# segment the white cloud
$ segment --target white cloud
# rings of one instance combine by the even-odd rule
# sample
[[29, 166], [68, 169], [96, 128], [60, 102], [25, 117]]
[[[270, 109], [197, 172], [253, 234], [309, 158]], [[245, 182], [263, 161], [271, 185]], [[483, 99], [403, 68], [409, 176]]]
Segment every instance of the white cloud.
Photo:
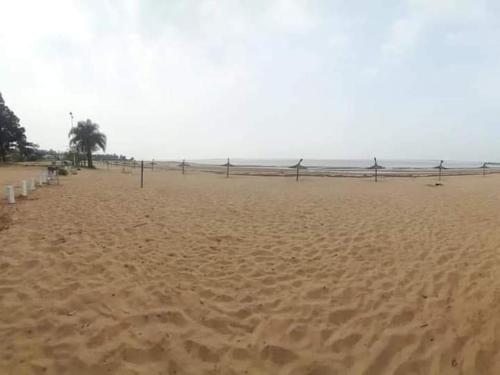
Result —
[[[0, 90], [26, 126], [31, 139], [45, 147], [66, 148], [70, 109], [79, 120], [88, 117], [98, 122], [108, 135], [110, 150], [147, 158], [222, 156], [260, 156], [289, 156], [299, 149], [312, 156], [355, 157], [372, 148], [373, 130], [367, 123], [378, 113], [392, 112], [381, 120], [379, 132], [396, 135], [399, 124], [407, 123], [407, 113], [423, 111], [427, 103], [414, 104], [415, 95], [405, 89], [421, 84], [409, 72], [395, 70], [391, 63], [410, 56], [416, 60], [427, 52], [426, 43], [435, 25], [444, 26], [443, 34], [469, 38], [471, 44], [480, 40], [498, 38], [499, 30], [488, 33], [481, 29], [472, 35], [466, 31], [479, 23], [468, 16], [483, 17], [480, 8], [469, 1], [464, 7], [449, 1], [408, 1], [406, 9], [371, 7], [353, 2], [329, 2], [294, 0], [249, 1], [213, 0], [163, 2], [135, 0], [119, 1], [54, 1], [44, 2], [20, 0], [3, 3], [0, 16]], [[478, 82], [477, 92], [493, 100], [496, 96], [493, 86], [483, 82], [492, 70], [488, 65]], [[442, 84], [440, 95], [445, 97], [453, 82], [429, 81], [430, 85]], [[422, 87], [431, 72], [421, 71]], [[481, 70], [485, 65], [475, 61], [474, 69]], [[145, 136], [137, 140], [138, 127]], [[393, 24], [385, 22], [388, 15], [392, 16]], [[367, 141], [360, 145], [356, 142], [360, 137]], [[492, 55], [499, 49], [492, 43]], [[452, 64], [444, 58], [442, 64]]]
[[423, 30], [422, 20], [414, 17], [412, 18], [403, 18], [396, 20], [392, 26], [388, 37], [382, 47], [385, 54], [389, 56], [400, 56], [407, 52], [412, 50], [418, 43], [420, 35]]
[[486, 6], [486, 2], [482, 0], [409, 0], [409, 7], [412, 12], [420, 13], [424, 17], [432, 19], [439, 22], [449, 22], [466, 24], [472, 22], [476, 22], [487, 16]]
[[270, 2], [267, 14], [269, 25], [277, 30], [293, 33], [305, 33], [318, 26], [319, 19], [317, 15], [315, 15], [311, 6], [312, 2], [305, 0], [275, 0]]
[[406, 8], [403, 15], [395, 20], [391, 26], [387, 37], [382, 45], [382, 49], [385, 57], [394, 58], [400, 58], [406, 54], [411, 53], [425, 37], [430, 35], [437, 30], [441, 28], [454, 30], [446, 33], [444, 37], [455, 41], [459, 38], [464, 38], [464, 30], [456, 31], [455, 28], [460, 27], [465, 28], [470, 27], [475, 28], [482, 22], [488, 19], [485, 2], [481, 0], [408, 0], [406, 4]]

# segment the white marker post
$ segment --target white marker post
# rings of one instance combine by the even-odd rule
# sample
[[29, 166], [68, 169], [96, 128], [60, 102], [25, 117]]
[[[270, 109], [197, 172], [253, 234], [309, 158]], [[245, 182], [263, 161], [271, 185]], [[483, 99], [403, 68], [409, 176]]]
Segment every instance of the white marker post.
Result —
[[12, 185], [8, 185], [7, 187], [6, 185], [6, 194], [7, 202], [10, 204], [14, 204], [15, 202], [15, 193], [14, 188]]
[[44, 176], [42, 175], [40, 175], [38, 180], [38, 184], [39, 186], [43, 186], [44, 180]]
[[36, 189], [36, 183], [35, 178], [31, 178], [30, 185], [30, 190], [33, 191]]
[[28, 187], [27, 180], [22, 180], [21, 185], [21, 194], [23, 197], [27, 197], [28, 195]]

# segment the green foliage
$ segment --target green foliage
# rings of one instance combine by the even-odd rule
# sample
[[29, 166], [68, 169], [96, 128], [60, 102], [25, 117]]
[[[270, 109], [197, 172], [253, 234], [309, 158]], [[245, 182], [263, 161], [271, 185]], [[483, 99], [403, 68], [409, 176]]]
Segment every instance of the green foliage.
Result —
[[114, 161], [118, 160], [122, 161], [133, 160], [135, 159], [133, 157], [129, 158], [128, 157], [124, 155], [110, 154], [97, 154], [93, 156], [94, 161], [95, 160], [102, 161]]
[[89, 168], [93, 168], [92, 159], [92, 153], [100, 149], [105, 151], [107, 139], [105, 135], [99, 131], [99, 125], [92, 122], [89, 118], [85, 121], [79, 121], [76, 127], [73, 127], [70, 131], [69, 135], [70, 139], [70, 145], [75, 147], [77, 154], [82, 153], [86, 155], [87, 161], [87, 165]]
[[38, 146], [32, 143], [28, 142], [25, 133], [25, 128], [20, 125], [20, 120], [8, 106], [7, 107], [1, 94], [0, 95], [0, 160], [4, 162], [6, 161], [8, 156], [13, 156], [15, 160], [23, 160], [28, 159], [33, 156]]
[[60, 167], [58, 169], [58, 174], [62, 176], [64, 176], [68, 175], [68, 171], [64, 168]]

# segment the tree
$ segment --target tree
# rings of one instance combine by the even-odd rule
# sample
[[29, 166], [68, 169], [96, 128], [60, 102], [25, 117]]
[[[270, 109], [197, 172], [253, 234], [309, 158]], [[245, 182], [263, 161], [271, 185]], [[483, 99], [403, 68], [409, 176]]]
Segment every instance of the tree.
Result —
[[77, 125], [71, 129], [68, 136], [70, 137], [70, 146], [75, 146], [78, 151], [86, 154], [88, 167], [93, 168], [92, 157], [92, 153], [100, 149], [105, 151], [107, 139], [105, 135], [99, 131], [99, 125], [92, 122], [89, 118], [85, 121], [79, 121]]
[[27, 141], [25, 133], [25, 128], [20, 126], [20, 120], [9, 107], [5, 105], [4, 100], [0, 92], [0, 160], [4, 162], [7, 160], [7, 156], [15, 149], [17, 149], [21, 158], [29, 156], [37, 146]]
[[18, 142], [17, 147], [18, 145], [19, 153], [22, 161], [23, 160], [31, 160], [35, 157], [37, 150], [39, 146], [38, 145], [31, 142], [28, 142], [25, 136], [23, 136]]

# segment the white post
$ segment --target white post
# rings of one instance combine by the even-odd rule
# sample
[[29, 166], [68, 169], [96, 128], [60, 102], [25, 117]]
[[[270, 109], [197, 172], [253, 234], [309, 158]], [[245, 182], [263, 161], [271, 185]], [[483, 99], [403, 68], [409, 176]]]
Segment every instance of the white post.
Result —
[[44, 179], [42, 174], [41, 176], [40, 174], [39, 178], [39, 182], [38, 180], [39, 184], [37, 185], [42, 186], [43, 186]]
[[22, 191], [21, 195], [24, 197], [27, 197], [28, 195], [28, 185], [26, 180], [22, 180], [22, 184], [21, 189], [22, 187]]
[[32, 191], [36, 189], [36, 184], [34, 176], [33, 178], [31, 178], [30, 190], [32, 190]]
[[12, 185], [8, 185], [7, 187], [6, 185], [6, 197], [9, 204], [14, 204], [15, 202], [15, 195], [14, 188]]

